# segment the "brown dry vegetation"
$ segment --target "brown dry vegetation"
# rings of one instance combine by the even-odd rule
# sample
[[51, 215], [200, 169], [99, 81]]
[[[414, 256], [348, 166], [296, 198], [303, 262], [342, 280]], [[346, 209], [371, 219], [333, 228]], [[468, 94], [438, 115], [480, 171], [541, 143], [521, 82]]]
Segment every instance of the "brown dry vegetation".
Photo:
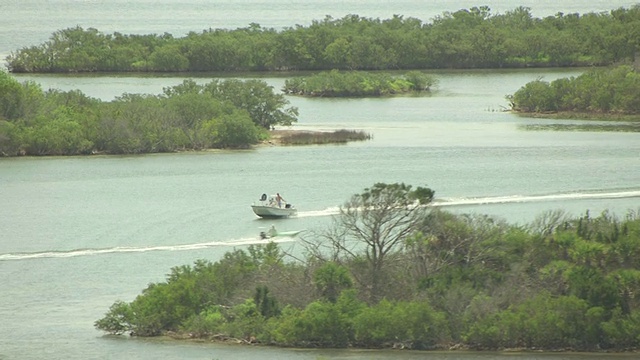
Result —
[[272, 130], [269, 132], [270, 138], [264, 141], [262, 144], [269, 145], [301, 145], [324, 144], [342, 144], [351, 141], [362, 141], [371, 139], [372, 135], [363, 131], [355, 130], [346, 130], [344, 129], [332, 131], [320, 131], [298, 130], [281, 129], [279, 130]]

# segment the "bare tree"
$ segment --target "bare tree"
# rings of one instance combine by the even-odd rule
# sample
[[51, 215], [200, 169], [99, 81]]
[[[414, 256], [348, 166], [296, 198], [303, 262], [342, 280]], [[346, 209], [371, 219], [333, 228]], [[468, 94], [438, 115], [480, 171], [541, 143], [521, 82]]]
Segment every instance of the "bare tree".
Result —
[[401, 183], [390, 184], [378, 183], [372, 187], [365, 189], [363, 193], [354, 195], [341, 207], [339, 213], [334, 219], [334, 226], [323, 234], [323, 238], [330, 247], [330, 259], [348, 266], [355, 281], [365, 291], [368, 302], [375, 303], [385, 295], [384, 289], [387, 263], [393, 253], [400, 251], [404, 240], [411, 236], [417, 229], [428, 213], [426, 205], [432, 201], [435, 192], [428, 188], [418, 187], [413, 191], [412, 186]]

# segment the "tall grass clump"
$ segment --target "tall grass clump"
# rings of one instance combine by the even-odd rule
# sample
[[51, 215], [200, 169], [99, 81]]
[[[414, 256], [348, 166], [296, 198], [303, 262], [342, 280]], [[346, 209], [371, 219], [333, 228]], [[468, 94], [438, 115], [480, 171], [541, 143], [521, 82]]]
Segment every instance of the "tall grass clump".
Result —
[[337, 131], [327, 132], [298, 132], [286, 135], [284, 135], [281, 139], [282, 144], [287, 145], [298, 145], [337, 144], [347, 143], [349, 141], [360, 141], [369, 140], [373, 137], [369, 133], [358, 130], [350, 130], [342, 129]]

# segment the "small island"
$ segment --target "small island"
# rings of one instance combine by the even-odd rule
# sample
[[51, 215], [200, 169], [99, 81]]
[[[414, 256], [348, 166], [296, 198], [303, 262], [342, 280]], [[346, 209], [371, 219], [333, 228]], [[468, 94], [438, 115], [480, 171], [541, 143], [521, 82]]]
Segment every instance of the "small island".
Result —
[[544, 213], [525, 226], [482, 215], [457, 215], [433, 207], [434, 191], [425, 187], [414, 187], [401, 183], [377, 183], [348, 199], [327, 229], [301, 234], [298, 242], [305, 249], [300, 256], [289, 256], [274, 242], [231, 251], [218, 261], [197, 260], [194, 264], [173, 267], [164, 282], [152, 283], [132, 301], [115, 301], [103, 318], [95, 321], [95, 327], [108, 333], [147, 337], [154, 336], [296, 347], [476, 350], [633, 351], [640, 346], [640, 260], [640, 215], [635, 211], [620, 219], [607, 213], [570, 217], [559, 211]]
[[411, 71], [399, 76], [393, 76], [388, 73], [376, 73], [351, 71], [347, 72], [333, 70], [329, 72], [321, 72], [308, 77], [297, 77], [287, 80], [282, 90], [286, 94], [314, 97], [375, 97], [401, 94], [426, 92], [437, 83], [435, 78], [419, 71]]
[[[640, 123], [640, 73], [636, 70], [640, 66], [622, 65], [616, 67], [592, 69], [576, 77], [558, 79], [550, 82], [539, 79], [528, 83], [507, 98], [511, 105], [511, 111], [526, 117], [533, 117], [571, 119], [613, 120]], [[640, 131], [640, 126], [615, 125], [611, 127], [617, 131]], [[605, 130], [600, 126], [583, 127], [572, 126], [571, 130], [589, 129], [596, 130]]]
[[42, 90], [36, 82], [20, 83], [5, 72], [0, 72], [0, 156], [25, 156], [158, 153], [215, 149], [244, 149], [265, 143], [293, 145], [342, 143], [370, 139], [371, 135], [361, 131], [345, 130], [292, 133], [274, 133], [274, 127], [288, 127], [297, 122], [298, 108], [290, 106], [284, 95], [276, 93], [265, 81], [228, 79], [200, 85], [191, 79], [184, 80], [182, 84], [164, 89], [163, 93], [156, 95], [124, 94], [112, 101], [107, 102], [89, 97], [79, 91]]

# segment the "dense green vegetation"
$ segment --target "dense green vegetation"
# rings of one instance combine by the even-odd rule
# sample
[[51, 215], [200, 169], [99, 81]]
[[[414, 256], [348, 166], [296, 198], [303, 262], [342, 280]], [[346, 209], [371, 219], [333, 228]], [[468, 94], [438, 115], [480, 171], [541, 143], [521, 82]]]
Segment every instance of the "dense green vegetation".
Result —
[[308, 77], [297, 77], [286, 80], [283, 89], [283, 93], [315, 97], [363, 97], [380, 96], [413, 92], [417, 93], [428, 90], [437, 83], [435, 78], [418, 71], [412, 71], [400, 76], [393, 76], [388, 73], [376, 73], [351, 71], [343, 72], [336, 70], [332, 70], [328, 72], [321, 72]]
[[69, 155], [98, 153], [119, 154], [168, 152], [191, 149], [230, 148], [245, 148], [268, 137], [267, 130], [276, 125], [290, 125], [297, 120], [298, 110], [294, 107], [285, 108], [289, 103], [282, 94], [277, 94], [264, 81], [256, 80], [243, 81], [232, 79], [221, 81], [214, 80], [202, 86], [191, 80], [185, 80], [182, 84], [167, 88], [159, 95], [124, 94], [113, 101], [105, 102], [89, 97], [78, 91], [65, 92], [56, 90], [43, 91], [39, 85], [33, 82], [20, 83], [4, 72], [0, 72], [0, 156], [31, 155]]
[[116, 301], [95, 327], [113, 334], [129, 333], [139, 336], [152, 336], [174, 332], [188, 337], [227, 338], [285, 346], [360, 347], [389, 347], [423, 349], [465, 347], [476, 349], [526, 348], [532, 349], [619, 350], [637, 349], [640, 343], [640, 212], [631, 212], [621, 220], [605, 212], [595, 217], [586, 212], [582, 217], [570, 218], [558, 211], [543, 214], [526, 226], [512, 225], [498, 219], [477, 215], [456, 215], [427, 206], [435, 195], [431, 189], [398, 184], [378, 184], [353, 196], [343, 205], [329, 228], [303, 238], [304, 256], [289, 257], [274, 243], [228, 252], [217, 263], [199, 259], [193, 266], [174, 267], [165, 281], [151, 284], [131, 302]]
[[170, 34], [128, 35], [119, 33], [105, 34], [93, 28], [70, 28], [57, 31], [45, 43], [17, 50], [6, 58], [8, 69], [12, 72], [101, 72], [266, 71], [293, 70], [364, 70], [454, 68], [482, 68], [572, 66], [604, 65], [631, 60], [640, 48], [640, 6], [600, 13], [570, 14], [561, 13], [543, 18], [533, 18], [529, 8], [519, 7], [502, 14], [494, 14], [485, 6], [444, 13], [427, 23], [419, 19], [397, 15], [390, 19], [380, 20], [351, 15], [338, 19], [327, 17], [308, 26], [297, 25], [280, 31], [263, 28], [256, 24], [234, 30], [210, 29], [199, 33], [193, 32], [179, 39]]
[[610, 69], [594, 69], [586, 72], [577, 77], [556, 79], [550, 83], [540, 79], [528, 83], [512, 95], [506, 97], [511, 103], [512, 109], [519, 112], [532, 113], [566, 112], [590, 113], [616, 115], [640, 115], [640, 74], [632, 66], [620, 66]]

